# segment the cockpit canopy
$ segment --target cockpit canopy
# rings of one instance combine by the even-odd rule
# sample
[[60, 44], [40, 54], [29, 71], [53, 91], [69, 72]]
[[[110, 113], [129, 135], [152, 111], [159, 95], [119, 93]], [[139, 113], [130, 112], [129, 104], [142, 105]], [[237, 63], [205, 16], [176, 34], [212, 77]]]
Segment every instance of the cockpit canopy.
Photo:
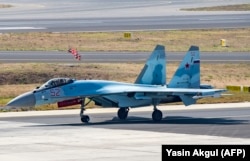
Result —
[[67, 84], [73, 83], [74, 79], [68, 78], [55, 78], [51, 79], [45, 83], [40, 87], [38, 88], [40, 89], [51, 88], [61, 86]]

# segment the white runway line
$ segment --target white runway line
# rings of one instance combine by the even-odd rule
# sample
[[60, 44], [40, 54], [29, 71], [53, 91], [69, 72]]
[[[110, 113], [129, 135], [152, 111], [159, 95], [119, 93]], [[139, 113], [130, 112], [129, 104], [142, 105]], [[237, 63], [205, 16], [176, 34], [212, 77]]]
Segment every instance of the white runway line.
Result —
[[[159, 109], [163, 111], [167, 111], [172, 110], [170, 111], [181, 110], [189, 110], [208, 109], [212, 109], [231, 108], [238, 108], [236, 107], [243, 108], [250, 108], [250, 102], [245, 102], [241, 103], [231, 103], [211, 104], [195, 104], [190, 106], [178, 105], [170, 105], [158, 106], [158, 110]], [[60, 110], [40, 111], [33, 111], [13, 112], [8, 112], [0, 113], [0, 117], [14, 117], [33, 116], [44, 116], [49, 115], [47, 116], [56, 115], [64, 115], [79, 114], [80, 108], [79, 106], [79, 109], [67, 110]], [[119, 108], [97, 108], [93, 109], [88, 109], [84, 112], [87, 114], [100, 113], [116, 113], [118, 109]], [[130, 110], [136, 112], [149, 111], [153, 111], [153, 107], [151, 106], [146, 106], [148, 107], [133, 108]]]
[[27, 27], [0, 27], [0, 30], [26, 30], [39, 29], [47, 29], [43, 27], [29, 27], [25, 26]]

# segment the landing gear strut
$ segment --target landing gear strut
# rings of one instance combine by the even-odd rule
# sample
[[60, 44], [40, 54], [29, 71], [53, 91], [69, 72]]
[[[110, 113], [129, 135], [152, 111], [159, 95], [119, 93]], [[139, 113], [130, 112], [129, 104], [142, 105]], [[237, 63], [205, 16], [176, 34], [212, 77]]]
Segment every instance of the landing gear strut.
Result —
[[119, 118], [119, 119], [124, 120], [126, 119], [128, 115], [129, 109], [128, 107], [124, 108], [121, 108], [119, 109], [117, 114]]
[[157, 104], [157, 100], [153, 100], [153, 102], [154, 110], [152, 114], [152, 118], [154, 122], [159, 122], [163, 119], [162, 118], [163, 115], [161, 111], [157, 109], [156, 104]]
[[86, 106], [90, 103], [91, 99], [88, 103], [85, 104], [85, 98], [83, 98], [81, 104], [81, 108], [80, 113], [81, 121], [84, 123], [88, 123], [90, 119], [88, 115], [84, 115], [85, 107]]

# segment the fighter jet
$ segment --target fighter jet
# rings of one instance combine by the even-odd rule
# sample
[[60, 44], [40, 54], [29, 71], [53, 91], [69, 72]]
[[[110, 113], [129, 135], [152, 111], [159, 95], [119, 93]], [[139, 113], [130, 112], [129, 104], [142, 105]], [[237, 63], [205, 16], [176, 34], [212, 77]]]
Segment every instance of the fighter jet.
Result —
[[[152, 119], [156, 122], [161, 121], [163, 116], [161, 111], [156, 108], [158, 104], [182, 101], [187, 106], [195, 104], [197, 99], [209, 97], [220, 97], [222, 93], [226, 91], [225, 89], [213, 89], [209, 86], [200, 84], [200, 56], [199, 47], [195, 46], [191, 46], [178, 68], [169, 84], [166, 84], [166, 60], [165, 47], [161, 45], [157, 45], [144, 66], [134, 83], [128, 83], [104, 80], [77, 80], [69, 78], [53, 78], [35, 90], [22, 94], [10, 101], [7, 105], [9, 107], [13, 107], [17, 108], [24, 107], [32, 107], [47, 104], [57, 103], [59, 107], [81, 104], [80, 116], [82, 122], [87, 123], [90, 119], [88, 115], [84, 115], [85, 107], [90, 101], [94, 101], [96, 105], [99, 105], [105, 107], [115, 107], [119, 108], [117, 115], [122, 120], [126, 120], [130, 108], [134, 108], [139, 107], [153, 105]], [[85, 98], [89, 98], [89, 102], [85, 103]]]

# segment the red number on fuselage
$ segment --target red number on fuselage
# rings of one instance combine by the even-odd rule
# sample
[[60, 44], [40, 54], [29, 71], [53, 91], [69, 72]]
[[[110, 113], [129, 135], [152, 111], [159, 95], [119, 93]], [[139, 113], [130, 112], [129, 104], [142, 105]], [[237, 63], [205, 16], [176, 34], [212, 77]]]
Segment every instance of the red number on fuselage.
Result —
[[60, 88], [53, 88], [55, 89], [50, 89], [50, 95], [53, 97], [60, 96]]

